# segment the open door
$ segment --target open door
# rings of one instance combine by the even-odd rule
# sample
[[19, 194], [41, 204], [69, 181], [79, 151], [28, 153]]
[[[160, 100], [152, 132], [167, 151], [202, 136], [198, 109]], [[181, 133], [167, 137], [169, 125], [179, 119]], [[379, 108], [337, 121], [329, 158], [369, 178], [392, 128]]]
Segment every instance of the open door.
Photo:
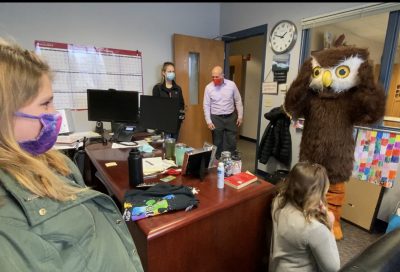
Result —
[[186, 117], [182, 124], [180, 131], [179, 141], [195, 148], [202, 147], [205, 141], [212, 143], [211, 131], [209, 130], [205, 121], [203, 110], [203, 102], [204, 90], [207, 84], [211, 82], [211, 69], [217, 65], [224, 66], [224, 42], [220, 41], [190, 36], [178, 34], [174, 34], [173, 40], [174, 50], [174, 58], [176, 78], [177, 84], [181, 86], [186, 107]]
[[245, 94], [245, 85], [246, 73], [246, 69], [245, 67], [246, 63], [243, 59], [243, 55], [236, 55], [232, 56], [229, 56], [229, 69], [230, 73], [229, 74], [229, 79], [233, 81], [234, 81], [238, 88], [242, 99], [243, 104], [244, 104]]

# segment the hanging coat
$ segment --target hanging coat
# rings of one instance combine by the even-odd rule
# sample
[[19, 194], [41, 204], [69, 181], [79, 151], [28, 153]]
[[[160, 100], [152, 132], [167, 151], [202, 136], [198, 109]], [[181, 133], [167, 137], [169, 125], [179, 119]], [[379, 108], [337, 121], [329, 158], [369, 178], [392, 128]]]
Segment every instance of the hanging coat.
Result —
[[291, 137], [289, 129], [290, 125], [290, 119], [285, 113], [281, 107], [276, 107], [264, 115], [265, 118], [270, 121], [263, 134], [258, 151], [257, 159], [258, 159], [260, 163], [266, 164], [271, 156], [272, 156], [280, 162], [289, 167], [291, 163]]

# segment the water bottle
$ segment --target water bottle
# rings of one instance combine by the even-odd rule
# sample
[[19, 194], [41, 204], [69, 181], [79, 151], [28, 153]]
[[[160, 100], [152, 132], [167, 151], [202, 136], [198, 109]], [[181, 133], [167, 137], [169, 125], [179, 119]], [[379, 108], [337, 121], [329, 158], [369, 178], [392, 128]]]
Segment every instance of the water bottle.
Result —
[[129, 153], [128, 159], [129, 177], [129, 184], [134, 187], [141, 183], [143, 183], [143, 175], [142, 158], [140, 154], [140, 152], [137, 148], [133, 148]]
[[217, 178], [218, 176], [217, 183], [217, 188], [219, 189], [223, 189], [224, 187], [224, 164], [221, 162], [218, 163], [217, 174]]

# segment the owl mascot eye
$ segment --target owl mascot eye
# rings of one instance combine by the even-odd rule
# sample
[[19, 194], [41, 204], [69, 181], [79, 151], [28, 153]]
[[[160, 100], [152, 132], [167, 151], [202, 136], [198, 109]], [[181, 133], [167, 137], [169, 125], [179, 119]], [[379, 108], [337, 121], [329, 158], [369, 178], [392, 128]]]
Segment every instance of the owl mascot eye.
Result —
[[304, 127], [301, 140], [299, 160], [322, 164], [327, 170], [329, 178], [331, 184], [327, 196], [328, 206], [335, 216], [334, 233], [337, 240], [343, 238], [340, 222], [340, 216], [345, 194], [344, 182], [348, 181], [352, 173], [355, 143], [353, 137], [353, 125], [373, 124], [383, 117], [385, 108], [385, 95], [382, 87], [374, 82], [373, 69], [368, 60], [369, 53], [367, 49], [343, 46], [336, 48], [327, 49], [315, 53], [304, 63], [297, 77], [291, 85], [285, 97], [284, 108], [294, 118], [304, 117]]

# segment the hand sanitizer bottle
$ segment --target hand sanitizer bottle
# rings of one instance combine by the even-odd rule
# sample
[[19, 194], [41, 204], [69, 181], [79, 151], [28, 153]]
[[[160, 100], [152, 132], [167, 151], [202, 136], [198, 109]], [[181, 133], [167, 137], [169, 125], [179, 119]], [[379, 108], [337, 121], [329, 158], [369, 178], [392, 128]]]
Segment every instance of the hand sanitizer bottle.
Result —
[[224, 164], [223, 162], [219, 162], [218, 164], [217, 173], [218, 178], [217, 183], [217, 188], [219, 189], [223, 189], [224, 187]]

